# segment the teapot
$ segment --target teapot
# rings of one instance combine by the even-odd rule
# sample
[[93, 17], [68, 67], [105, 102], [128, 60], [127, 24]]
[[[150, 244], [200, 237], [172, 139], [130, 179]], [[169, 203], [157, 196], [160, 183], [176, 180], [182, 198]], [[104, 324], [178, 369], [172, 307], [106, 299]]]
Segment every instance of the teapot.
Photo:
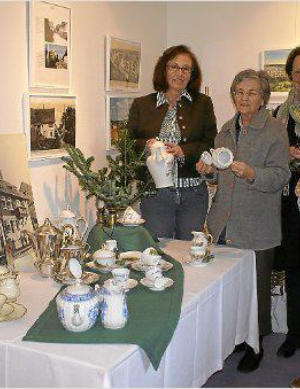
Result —
[[67, 206], [60, 214], [57, 220], [57, 224], [58, 228], [62, 230], [64, 226], [68, 225], [73, 227], [73, 237], [72, 235], [73, 240], [80, 240], [84, 239], [85, 236], [88, 229], [88, 222], [82, 217], [76, 217], [75, 213], [70, 209], [70, 206]]
[[112, 278], [106, 285], [100, 289], [100, 293], [103, 299], [102, 304], [101, 313], [100, 317], [103, 325], [105, 328], [114, 329], [119, 329], [124, 327], [128, 319], [128, 312], [126, 300], [126, 294], [124, 288], [120, 285], [115, 283]]
[[163, 142], [159, 141], [155, 141], [150, 148], [151, 154], [147, 159], [146, 164], [151, 175], [154, 181], [156, 188], [162, 188], [172, 186], [174, 185], [173, 178], [173, 174], [174, 156], [166, 151], [166, 148]]
[[210, 244], [212, 243], [213, 239], [212, 235], [208, 234], [206, 234], [203, 232], [196, 231], [192, 231], [193, 238], [192, 241], [192, 246], [199, 246], [205, 248]]
[[99, 298], [94, 289], [89, 286], [82, 283], [81, 282], [82, 271], [80, 263], [75, 259], [71, 258], [69, 262], [69, 270], [76, 280], [75, 284], [68, 286], [59, 293], [56, 298], [56, 302], [59, 319], [66, 330], [74, 332], [82, 332], [88, 330], [95, 324], [99, 311]]
[[221, 148], [214, 149], [210, 149], [210, 150], [212, 157], [212, 163], [219, 169], [227, 169], [232, 163], [234, 158], [233, 155], [232, 151], [230, 149], [223, 147], [219, 147]]
[[0, 279], [0, 294], [3, 294], [7, 296], [7, 302], [15, 302], [19, 296], [20, 294], [20, 289], [19, 284], [20, 278], [19, 273], [10, 273], [4, 278]]
[[24, 231], [29, 237], [33, 243], [34, 248], [37, 259], [37, 264], [40, 262], [51, 259], [55, 262], [59, 255], [59, 251], [62, 240], [62, 232], [57, 228], [53, 226], [47, 217], [44, 221], [43, 225], [37, 228], [34, 233], [24, 230]]

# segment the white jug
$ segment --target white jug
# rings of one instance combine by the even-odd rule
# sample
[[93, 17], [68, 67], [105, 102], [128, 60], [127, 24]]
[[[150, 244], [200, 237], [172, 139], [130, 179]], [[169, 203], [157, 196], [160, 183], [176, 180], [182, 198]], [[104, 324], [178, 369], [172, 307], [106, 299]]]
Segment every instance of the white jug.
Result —
[[213, 239], [212, 235], [208, 234], [203, 233], [205, 232], [192, 231], [193, 238], [192, 241], [192, 246], [198, 246], [206, 248], [208, 245], [212, 243]]
[[173, 174], [174, 156], [166, 151], [166, 148], [163, 142], [159, 141], [155, 141], [150, 148], [151, 154], [147, 159], [146, 164], [151, 175], [154, 181], [156, 188], [161, 188], [173, 186], [174, 183], [173, 178]]
[[123, 288], [119, 285], [117, 285], [111, 280], [105, 287], [101, 288], [101, 292], [103, 299], [101, 310], [101, 319], [102, 323], [105, 328], [114, 329], [119, 329], [124, 327], [128, 319], [128, 312], [126, 300], [126, 294]]

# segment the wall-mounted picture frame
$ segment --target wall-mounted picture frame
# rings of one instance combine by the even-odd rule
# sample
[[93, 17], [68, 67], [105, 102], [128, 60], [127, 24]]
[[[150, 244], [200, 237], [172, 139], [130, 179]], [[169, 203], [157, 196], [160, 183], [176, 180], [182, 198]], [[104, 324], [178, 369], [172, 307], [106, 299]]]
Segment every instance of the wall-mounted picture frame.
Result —
[[106, 90], [109, 91], [115, 91], [120, 90], [130, 92], [138, 91], [140, 89], [141, 67], [141, 43], [122, 39], [110, 36], [106, 36]]
[[36, 94], [29, 93], [24, 96], [25, 131], [27, 140], [27, 147], [29, 160], [48, 158], [58, 158], [67, 154], [64, 146], [71, 145], [75, 147], [76, 141], [76, 96], [72, 95]]
[[291, 83], [285, 71], [285, 66], [288, 55], [292, 49], [284, 49], [264, 50], [261, 54], [261, 69], [266, 71], [270, 78], [271, 94], [271, 100], [275, 100], [278, 102], [282, 102], [286, 97], [291, 87]]
[[70, 89], [71, 69], [71, 8], [59, 4], [43, 1], [30, 1], [29, 8], [29, 86], [32, 88], [47, 88]]
[[107, 95], [106, 98], [106, 149], [111, 151], [112, 147], [112, 140], [118, 140], [120, 134], [127, 126], [129, 111], [133, 101], [139, 95], [125, 94], [123, 95]]

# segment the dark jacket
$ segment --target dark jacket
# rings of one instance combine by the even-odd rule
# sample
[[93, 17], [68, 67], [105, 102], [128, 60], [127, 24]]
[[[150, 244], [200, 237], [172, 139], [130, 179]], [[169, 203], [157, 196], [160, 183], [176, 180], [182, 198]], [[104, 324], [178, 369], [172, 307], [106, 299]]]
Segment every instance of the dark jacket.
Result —
[[[198, 93], [192, 96], [193, 101], [191, 102], [183, 96], [178, 104], [177, 115], [178, 122], [181, 132], [181, 140], [180, 144], [185, 156], [185, 163], [179, 167], [178, 172], [179, 177], [198, 177], [199, 175], [195, 169], [195, 165], [204, 150], [209, 150], [213, 145], [216, 134], [216, 121], [211, 100], [208, 96]], [[142, 151], [148, 139], [157, 137], [160, 131], [161, 125], [165, 117], [168, 108], [167, 103], [157, 108], [156, 106], [157, 100], [157, 93], [151, 94], [137, 98], [133, 102], [129, 114], [128, 128], [132, 136], [136, 141], [138, 151]]]
[[235, 160], [247, 163], [255, 169], [255, 181], [251, 183], [244, 179], [236, 177], [230, 168], [218, 172], [218, 187], [208, 217], [208, 227], [216, 242], [226, 225], [226, 242], [236, 247], [246, 249], [261, 250], [271, 248], [280, 244], [281, 238], [281, 191], [290, 178], [288, 144], [287, 134], [282, 124], [277, 120], [271, 117], [267, 109], [261, 109], [254, 117], [249, 127], [243, 130], [239, 137], [238, 147], [236, 149], [235, 136], [235, 126], [237, 115], [223, 126], [215, 141], [215, 147], [227, 147], [233, 152]]

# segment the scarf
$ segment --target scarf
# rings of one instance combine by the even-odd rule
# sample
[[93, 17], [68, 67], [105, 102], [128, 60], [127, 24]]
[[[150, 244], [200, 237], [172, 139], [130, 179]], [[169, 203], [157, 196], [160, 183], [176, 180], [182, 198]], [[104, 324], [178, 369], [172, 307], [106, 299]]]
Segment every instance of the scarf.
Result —
[[280, 107], [277, 114], [277, 118], [286, 126], [288, 122], [289, 115], [292, 117], [295, 122], [295, 133], [299, 138], [300, 136], [300, 103], [296, 103], [294, 102], [295, 98], [295, 91], [293, 87], [289, 92], [287, 100], [280, 106]]

